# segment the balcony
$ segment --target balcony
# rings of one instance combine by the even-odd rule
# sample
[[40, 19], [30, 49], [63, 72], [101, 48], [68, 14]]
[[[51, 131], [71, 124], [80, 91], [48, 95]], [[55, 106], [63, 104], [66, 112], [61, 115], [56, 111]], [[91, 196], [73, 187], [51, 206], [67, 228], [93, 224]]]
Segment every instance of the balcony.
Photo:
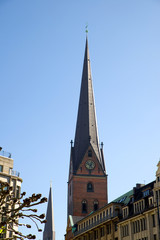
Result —
[[0, 156], [5, 156], [3, 157], [11, 158], [11, 153], [1, 150], [0, 151]]
[[10, 169], [10, 173], [9, 174], [13, 176], [20, 177], [20, 173], [19, 172], [12, 169]]
[[79, 230], [75, 230], [74, 235], [75, 236], [76, 236], [86, 231], [91, 229], [91, 228], [95, 227], [100, 224], [108, 220], [110, 220], [114, 218], [115, 217], [121, 217], [121, 214], [120, 214], [116, 212], [114, 213], [110, 214], [112, 215], [102, 217], [101, 219], [97, 220], [89, 225]]

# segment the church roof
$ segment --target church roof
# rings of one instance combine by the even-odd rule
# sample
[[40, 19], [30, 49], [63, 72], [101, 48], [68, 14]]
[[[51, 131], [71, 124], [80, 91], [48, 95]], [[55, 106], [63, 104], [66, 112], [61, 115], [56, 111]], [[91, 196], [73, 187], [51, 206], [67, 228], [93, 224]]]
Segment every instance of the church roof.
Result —
[[43, 235], [43, 240], [49, 240], [47, 239], [54, 240], [55, 240], [55, 233], [54, 220], [53, 207], [52, 192], [52, 184], [50, 187], [48, 202], [47, 209], [46, 218], [47, 222], [45, 224]]
[[86, 38], [85, 54], [84, 59], [82, 78], [81, 85], [79, 104], [77, 121], [75, 137], [74, 144], [74, 170], [76, 170], [81, 162], [84, 155], [89, 145], [91, 145], [103, 169], [104, 169], [103, 159], [102, 158], [99, 146], [99, 142], [97, 125], [96, 116], [95, 105], [93, 89], [92, 82], [91, 68], [90, 63], [89, 53], [88, 42], [88, 38]]

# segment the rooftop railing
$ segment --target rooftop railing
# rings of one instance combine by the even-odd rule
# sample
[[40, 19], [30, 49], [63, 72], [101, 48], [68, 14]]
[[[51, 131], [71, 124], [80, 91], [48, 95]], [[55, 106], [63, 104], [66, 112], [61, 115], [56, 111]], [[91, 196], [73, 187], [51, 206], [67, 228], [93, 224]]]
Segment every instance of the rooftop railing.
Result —
[[10, 169], [10, 175], [18, 177], [20, 177], [20, 172], [16, 171], [12, 169]]
[[5, 156], [3, 157], [11, 158], [11, 153], [1, 150], [0, 152], [0, 156]]
[[85, 227], [81, 228], [83, 229], [77, 230], [74, 232], [74, 236], [78, 236], [77, 235], [82, 233], [100, 224], [101, 223], [102, 223], [115, 217], [121, 216], [120, 215], [120, 214], [116, 212], [114, 213], [110, 214], [112, 215], [105, 216], [101, 218], [98, 220], [97, 220], [94, 222]]

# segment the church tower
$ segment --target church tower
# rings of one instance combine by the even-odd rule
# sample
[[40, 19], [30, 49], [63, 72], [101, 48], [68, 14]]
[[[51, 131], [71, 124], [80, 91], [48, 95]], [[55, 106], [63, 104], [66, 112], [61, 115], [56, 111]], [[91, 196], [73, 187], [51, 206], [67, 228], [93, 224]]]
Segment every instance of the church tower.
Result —
[[103, 144], [99, 145], [98, 131], [97, 127], [95, 106], [94, 99], [91, 71], [89, 54], [88, 43], [88, 39], [86, 36], [86, 42], [82, 76], [80, 95], [76, 129], [74, 143], [71, 140], [71, 145], [70, 164], [69, 168], [68, 189], [68, 215], [77, 216], [85, 216], [103, 206], [108, 203], [107, 188], [107, 177], [103, 153]]

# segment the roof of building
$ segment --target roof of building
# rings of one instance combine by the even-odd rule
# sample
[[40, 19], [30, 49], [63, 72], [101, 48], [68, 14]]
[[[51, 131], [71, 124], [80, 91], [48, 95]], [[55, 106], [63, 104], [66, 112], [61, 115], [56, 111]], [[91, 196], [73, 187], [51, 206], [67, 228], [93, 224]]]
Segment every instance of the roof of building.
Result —
[[144, 192], [149, 189], [153, 189], [153, 188], [155, 181], [151, 182], [145, 185], [143, 184], [136, 184], [136, 188], [135, 186], [133, 189], [117, 198], [118, 199], [116, 199], [112, 201], [118, 203], [122, 203], [126, 205], [130, 202], [131, 195], [132, 196], [134, 197], [134, 202], [139, 200], [145, 196], [143, 196], [143, 192]]
[[[145, 185], [144, 184], [139, 186], [140, 187], [136, 187], [132, 190], [134, 190], [134, 200], [135, 202], [140, 200], [141, 199], [145, 197], [153, 194], [153, 192], [149, 190], [152, 190], [154, 186], [155, 181], [153, 181]], [[143, 193], [145, 192], [148, 191], [148, 193], [146, 194]]]
[[99, 146], [99, 142], [97, 125], [96, 116], [95, 105], [93, 89], [92, 82], [91, 70], [88, 45], [88, 40], [86, 37], [86, 43], [84, 60], [82, 77], [80, 95], [78, 113], [76, 129], [74, 144], [74, 155], [73, 160], [74, 158], [73, 170], [77, 170], [88, 147], [91, 145], [101, 165], [103, 170], [105, 170], [104, 167], [104, 163], [101, 154]]
[[113, 202], [120, 203], [122, 203], [126, 205], [129, 203], [130, 199], [130, 198], [133, 194], [133, 189], [128, 192], [124, 194], [117, 198], [118, 199], [113, 200]]
[[75, 216], [69, 215], [69, 218], [71, 226], [75, 226], [73, 225], [75, 224], [79, 221], [85, 217], [81, 216]]

